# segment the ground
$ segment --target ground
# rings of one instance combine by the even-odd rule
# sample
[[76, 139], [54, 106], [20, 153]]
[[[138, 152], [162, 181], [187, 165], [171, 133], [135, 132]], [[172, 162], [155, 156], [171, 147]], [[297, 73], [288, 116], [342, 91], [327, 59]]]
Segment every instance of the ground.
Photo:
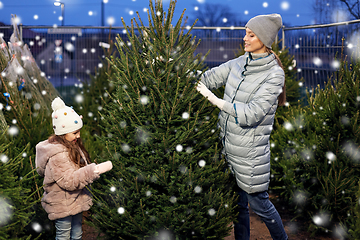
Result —
[[[291, 213], [289, 213], [282, 203], [275, 201], [276, 197], [272, 195], [271, 199], [282, 218], [284, 224], [285, 230], [289, 237], [289, 240], [334, 240], [337, 238], [332, 238], [330, 234], [327, 236], [315, 236], [311, 237], [310, 235], [302, 225], [301, 222], [292, 220], [293, 217]], [[250, 240], [272, 240], [271, 236], [266, 226], [257, 215], [250, 210]], [[99, 234], [92, 228], [85, 224], [83, 224], [83, 240], [95, 240]], [[223, 240], [235, 240], [233, 230], [230, 235]]]

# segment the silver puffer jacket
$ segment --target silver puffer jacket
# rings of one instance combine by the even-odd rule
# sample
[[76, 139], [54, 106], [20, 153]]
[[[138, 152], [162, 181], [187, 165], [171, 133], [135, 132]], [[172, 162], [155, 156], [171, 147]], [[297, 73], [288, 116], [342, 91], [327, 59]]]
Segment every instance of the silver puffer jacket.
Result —
[[277, 99], [281, 92], [285, 79], [284, 71], [278, 64], [274, 55], [272, 54], [265, 57], [253, 60], [250, 54], [247, 53], [239, 57], [207, 71], [203, 74], [201, 80], [209, 89], [218, 88], [225, 85], [224, 99], [226, 103], [219, 115], [219, 121], [218, 125], [221, 129], [220, 136], [222, 138], [224, 147], [223, 151], [230, 166], [235, 175], [238, 186], [248, 193], [254, 193], [268, 190], [270, 178], [270, 154], [269, 139], [273, 126], [274, 118], [278, 103]]

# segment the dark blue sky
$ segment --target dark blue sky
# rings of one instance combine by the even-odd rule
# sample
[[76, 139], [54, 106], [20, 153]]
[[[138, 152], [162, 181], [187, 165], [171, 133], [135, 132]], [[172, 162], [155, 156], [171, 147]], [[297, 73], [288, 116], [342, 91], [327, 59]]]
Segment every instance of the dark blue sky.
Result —
[[[178, 19], [182, 11], [186, 8], [186, 15], [192, 17], [196, 7], [201, 8], [205, 3], [214, 4], [225, 4], [229, 6], [234, 14], [238, 15], [238, 20], [245, 22], [254, 16], [259, 14], [278, 13], [282, 15], [284, 23], [289, 26], [309, 25], [313, 23], [314, 14], [312, 8], [313, 0], [215, 0], [177, 0], [175, 19]], [[123, 17], [127, 25], [130, 25], [130, 20], [135, 17], [136, 10], [140, 13], [142, 18], [146, 24], [148, 15], [144, 12], [144, 8], [148, 8], [149, 4], [149, 0], [59, 0], [65, 4], [64, 21], [64, 25], [88, 25], [101, 26], [101, 1], [108, 1], [104, 6], [105, 11], [104, 17], [105, 25], [109, 25], [108, 19], [114, 19], [114, 26], [122, 26], [121, 17]], [[55, 24], [61, 25], [59, 18], [61, 15], [61, 8], [53, 5], [55, 0], [0, 0], [0, 21], [10, 25], [11, 14], [16, 14], [19, 18], [20, 22], [25, 25], [44, 25], [51, 26]], [[169, 0], [164, 0], [164, 6], [168, 5]]]

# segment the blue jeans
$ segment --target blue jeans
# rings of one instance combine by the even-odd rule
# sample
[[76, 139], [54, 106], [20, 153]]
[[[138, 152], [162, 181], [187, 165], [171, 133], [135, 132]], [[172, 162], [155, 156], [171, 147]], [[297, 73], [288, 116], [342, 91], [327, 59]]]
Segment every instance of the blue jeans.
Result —
[[78, 240], [82, 239], [82, 213], [79, 213], [79, 214], [55, 220], [56, 234], [56, 240], [70, 240], [68, 239], [74, 240]]
[[266, 225], [270, 233], [272, 238], [276, 240], [287, 240], [288, 238], [283, 226], [282, 221], [279, 214], [269, 199], [269, 195], [266, 191], [250, 194], [249, 194], [242, 190], [240, 188], [238, 192], [239, 196], [238, 205], [239, 212], [237, 220], [238, 220], [234, 225], [235, 240], [249, 240], [250, 236], [250, 224], [248, 202], [251, 208], [262, 220]]

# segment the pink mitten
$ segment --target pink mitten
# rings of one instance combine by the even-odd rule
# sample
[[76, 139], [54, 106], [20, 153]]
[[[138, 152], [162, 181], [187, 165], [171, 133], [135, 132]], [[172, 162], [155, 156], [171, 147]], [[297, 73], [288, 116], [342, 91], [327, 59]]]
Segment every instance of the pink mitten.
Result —
[[101, 163], [97, 165], [96, 166], [96, 170], [93, 172], [101, 174], [111, 170], [113, 166], [111, 161], [107, 161], [102, 163]]

